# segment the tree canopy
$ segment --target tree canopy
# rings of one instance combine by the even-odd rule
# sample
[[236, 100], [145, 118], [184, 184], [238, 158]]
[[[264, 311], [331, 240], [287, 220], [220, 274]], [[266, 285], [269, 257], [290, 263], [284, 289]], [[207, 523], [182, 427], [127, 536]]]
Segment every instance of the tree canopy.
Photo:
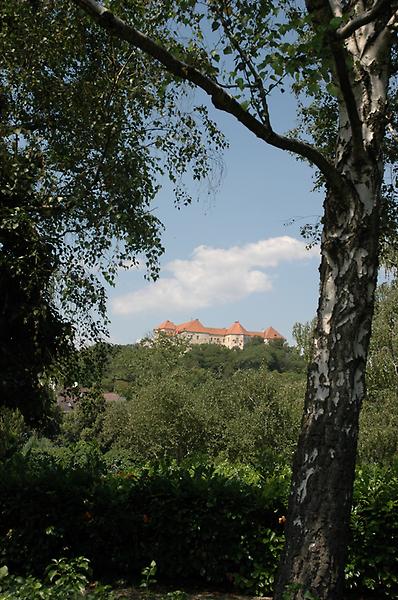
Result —
[[[49, 365], [77, 343], [96, 339], [104, 333], [106, 322], [106, 298], [104, 283], [112, 284], [119, 269], [143, 265], [148, 277], [157, 277], [158, 260], [163, 250], [161, 239], [162, 225], [154, 213], [153, 204], [162, 174], [166, 174], [174, 184], [177, 204], [189, 202], [182, 175], [189, 169], [194, 179], [206, 177], [214, 164], [209, 156], [209, 146], [215, 154], [224, 147], [224, 141], [201, 106], [191, 107], [188, 88], [174, 81], [126, 43], [112, 38], [82, 17], [76, 7], [55, 1], [25, 2], [11, 1], [0, 7], [0, 159], [2, 282], [2, 318], [10, 328], [1, 345], [2, 365], [7, 364], [8, 373], [2, 395], [4, 403], [16, 405], [32, 417], [34, 412], [27, 397], [35, 395], [46, 379]], [[153, 32], [168, 18], [161, 12], [153, 17]], [[11, 381], [19, 382], [14, 390]]]

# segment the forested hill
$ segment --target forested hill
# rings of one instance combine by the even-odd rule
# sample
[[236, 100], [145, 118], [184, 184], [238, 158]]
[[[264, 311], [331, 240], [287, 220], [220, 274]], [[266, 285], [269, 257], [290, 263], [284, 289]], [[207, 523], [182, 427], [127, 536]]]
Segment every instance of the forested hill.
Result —
[[[289, 464], [297, 439], [305, 392], [306, 362], [311, 360], [313, 323], [297, 324], [292, 329], [297, 346], [292, 348], [285, 343], [275, 342], [266, 345], [255, 339], [242, 350], [231, 350], [213, 345], [189, 346], [181, 339], [162, 337], [156, 340], [147, 339], [138, 344], [93, 346], [79, 353], [83, 363], [88, 363], [78, 383], [83, 387], [92, 388], [92, 392], [84, 395], [76, 409], [64, 415], [60, 436], [64, 444], [76, 443], [80, 440], [95, 440], [102, 451], [112, 456], [122, 453], [130, 463], [145, 463], [151, 460], [176, 459], [180, 461], [200, 456], [208, 461], [222, 459], [252, 465], [261, 470], [276, 464]], [[381, 285], [378, 290], [367, 374], [367, 396], [362, 414], [359, 441], [358, 464], [377, 463], [392, 464], [398, 457], [397, 435], [398, 417], [396, 357], [398, 353], [397, 340], [398, 283], [395, 279]], [[113, 391], [122, 397], [119, 401], [105, 402], [103, 391]], [[101, 377], [99, 371], [104, 362], [104, 368]]]
[[247, 344], [243, 350], [237, 349], [230, 349], [212, 344], [203, 344], [190, 347], [181, 341], [176, 341], [165, 338], [157, 343], [151, 340], [133, 345], [116, 345], [109, 348], [103, 381], [104, 389], [108, 391], [121, 390], [135, 381], [150, 370], [161, 371], [165, 366], [167, 370], [177, 366], [192, 372], [193, 379], [202, 370], [209, 371], [219, 379], [229, 378], [238, 371], [264, 367], [269, 371], [301, 373], [305, 372], [306, 366], [305, 361], [296, 348], [288, 346], [287, 343], [279, 340], [264, 344], [263, 340], [255, 338]]

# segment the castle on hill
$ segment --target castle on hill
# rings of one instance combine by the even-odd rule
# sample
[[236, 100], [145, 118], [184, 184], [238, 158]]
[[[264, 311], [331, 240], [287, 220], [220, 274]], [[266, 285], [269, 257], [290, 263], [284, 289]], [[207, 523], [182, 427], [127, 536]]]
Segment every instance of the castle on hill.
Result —
[[167, 320], [154, 328], [155, 335], [163, 334], [175, 336], [178, 335], [192, 344], [200, 344], [207, 343], [221, 345], [230, 348], [237, 348], [243, 349], [249, 340], [255, 337], [261, 337], [266, 344], [271, 340], [284, 340], [285, 338], [273, 328], [269, 327], [262, 331], [248, 331], [241, 325], [239, 321], [235, 321], [229, 328], [213, 328], [205, 327], [197, 318], [188, 322], [177, 325], [172, 322]]

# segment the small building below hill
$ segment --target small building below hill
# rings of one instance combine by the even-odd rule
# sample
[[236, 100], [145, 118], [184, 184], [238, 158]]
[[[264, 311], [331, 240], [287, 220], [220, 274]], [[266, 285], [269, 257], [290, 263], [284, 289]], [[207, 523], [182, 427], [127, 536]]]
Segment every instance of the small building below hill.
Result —
[[263, 338], [265, 344], [272, 340], [284, 340], [285, 338], [273, 328], [269, 327], [262, 331], [248, 331], [241, 325], [239, 321], [235, 321], [229, 328], [209, 328], [204, 326], [197, 318], [188, 322], [177, 325], [172, 322], [167, 320], [154, 328], [155, 335], [164, 334], [174, 336], [180, 336], [188, 341], [192, 344], [199, 344], [208, 343], [226, 346], [228, 348], [238, 348], [243, 349], [249, 340], [255, 337]]
[[[62, 412], [70, 412], [76, 408], [83, 397], [91, 391], [90, 388], [80, 387], [77, 389], [64, 389], [59, 392], [56, 399], [58, 407], [60, 408]], [[125, 398], [114, 392], [104, 392], [102, 395], [106, 403], [107, 402], [114, 402], [124, 400]]]

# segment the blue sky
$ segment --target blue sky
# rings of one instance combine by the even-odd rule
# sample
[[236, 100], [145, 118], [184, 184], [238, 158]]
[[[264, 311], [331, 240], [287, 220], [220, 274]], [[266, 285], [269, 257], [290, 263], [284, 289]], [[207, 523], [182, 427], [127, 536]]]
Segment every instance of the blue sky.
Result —
[[[260, 330], [272, 325], [291, 342], [292, 325], [297, 321], [308, 321], [314, 316], [317, 306], [319, 253], [316, 249], [308, 253], [299, 232], [299, 225], [312, 220], [322, 212], [322, 194], [312, 193], [312, 169], [289, 154], [266, 145], [228, 115], [213, 111], [211, 115], [218, 123], [231, 145], [224, 155], [224, 170], [219, 189], [215, 195], [208, 197], [205, 184], [197, 202], [180, 210], [174, 207], [171, 187], [166, 180], [155, 202], [156, 213], [165, 225], [163, 240], [166, 251], [161, 260], [160, 279], [155, 284], [144, 280], [145, 271], [136, 270], [122, 271], [115, 288], [109, 291], [110, 340], [116, 343], [133, 343], [152, 331], [153, 327], [166, 319], [179, 323], [198, 317], [206, 326], [225, 327], [238, 319], [248, 330]], [[278, 92], [271, 106], [273, 124], [276, 131], [283, 132], [295, 125], [294, 103], [289, 95]], [[299, 218], [298, 224], [285, 225], [294, 218]]]

